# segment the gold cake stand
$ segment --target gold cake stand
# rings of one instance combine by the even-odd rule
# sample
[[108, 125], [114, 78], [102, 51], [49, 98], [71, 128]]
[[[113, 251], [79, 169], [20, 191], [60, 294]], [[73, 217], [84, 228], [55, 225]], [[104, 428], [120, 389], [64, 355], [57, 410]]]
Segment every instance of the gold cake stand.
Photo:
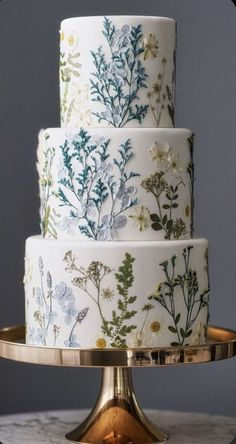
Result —
[[174, 347], [147, 349], [124, 349], [120, 350], [108, 349], [104, 350], [92, 349], [58, 348], [45, 347], [25, 344], [25, 326], [15, 326], [6, 328], [0, 330], [0, 357], [22, 362], [45, 365], [76, 367], [102, 367], [102, 381], [99, 396], [92, 411], [83, 423], [70, 433], [66, 435], [67, 439], [73, 442], [77, 442], [97, 444], [138, 444], [162, 442], [168, 439], [167, 435], [153, 424], [149, 420], [144, 414], [138, 404], [133, 388], [131, 371], [131, 367], [154, 367], [211, 362], [236, 357], [236, 331], [215, 327], [208, 327], [208, 343], [201, 346]]

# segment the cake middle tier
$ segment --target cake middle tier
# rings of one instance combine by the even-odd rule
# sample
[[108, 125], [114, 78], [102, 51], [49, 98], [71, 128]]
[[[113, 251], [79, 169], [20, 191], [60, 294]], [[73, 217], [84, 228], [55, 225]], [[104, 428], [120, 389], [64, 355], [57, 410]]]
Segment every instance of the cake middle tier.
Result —
[[193, 230], [193, 134], [188, 129], [103, 129], [99, 128], [89, 129], [69, 129], [53, 128], [40, 133], [40, 141], [38, 151], [38, 165], [41, 205], [41, 227], [43, 236], [49, 238], [67, 239], [122, 240], [155, 240], [191, 238]]
[[174, 241], [144, 242], [91, 242], [48, 240], [37, 235], [28, 239], [26, 243], [25, 276], [27, 343], [49, 346], [92, 348], [148, 347], [200, 344], [205, 343], [208, 318], [209, 285], [208, 274], [208, 242], [204, 239]]

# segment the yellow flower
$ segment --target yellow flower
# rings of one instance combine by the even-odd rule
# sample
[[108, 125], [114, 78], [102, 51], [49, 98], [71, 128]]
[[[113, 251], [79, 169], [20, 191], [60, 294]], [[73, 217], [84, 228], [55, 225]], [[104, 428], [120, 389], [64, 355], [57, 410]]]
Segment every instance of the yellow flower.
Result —
[[143, 206], [135, 208], [136, 215], [131, 215], [129, 216], [135, 223], [138, 226], [139, 230], [139, 231], [143, 231], [148, 227], [150, 218], [150, 214], [149, 210], [142, 205]]
[[150, 326], [149, 326], [152, 333], [158, 333], [161, 328], [160, 322], [156, 321], [152, 321], [154, 322], [151, 322]]
[[68, 38], [68, 43], [71, 47], [74, 43], [74, 36], [72, 35], [71, 34]]
[[61, 31], [60, 34], [60, 40], [63, 41], [64, 39], [64, 31]]
[[145, 36], [144, 37], [142, 41], [141, 46], [141, 47], [144, 51], [143, 52], [143, 56], [144, 60], [156, 58], [158, 51], [159, 47], [158, 44], [158, 40], [157, 40], [155, 35], [154, 34], [150, 34]]
[[96, 347], [100, 349], [104, 349], [106, 346], [107, 345], [105, 339], [103, 338], [98, 338], [96, 341]]

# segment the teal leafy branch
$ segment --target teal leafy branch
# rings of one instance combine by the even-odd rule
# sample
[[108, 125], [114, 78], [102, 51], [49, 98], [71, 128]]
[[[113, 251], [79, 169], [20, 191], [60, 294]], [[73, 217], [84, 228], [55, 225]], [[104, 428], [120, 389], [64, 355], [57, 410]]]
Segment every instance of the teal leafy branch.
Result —
[[[131, 180], [139, 175], [139, 173], [128, 170], [128, 165], [134, 156], [130, 140], [128, 139], [117, 149], [117, 157], [110, 161], [109, 146], [110, 140], [104, 137], [96, 138], [92, 138], [85, 130], [81, 128], [78, 134], [74, 136], [73, 140], [66, 140], [61, 147], [63, 162], [63, 166], [59, 174], [58, 184], [59, 184], [58, 194], [60, 202], [60, 206], [68, 207], [70, 211], [70, 223], [78, 226], [80, 231], [85, 237], [97, 240], [109, 240], [113, 238], [115, 230], [121, 229], [126, 225], [127, 219], [124, 213], [127, 209], [137, 204], [138, 200], [135, 196], [137, 190], [134, 186], [129, 184]], [[68, 228], [68, 223], [65, 227], [62, 220], [62, 224], [58, 227], [62, 229]]]
[[[182, 255], [184, 267], [184, 271], [183, 274], [176, 274], [177, 260], [177, 256], [172, 256], [171, 260], [167, 260], [160, 264], [163, 270], [165, 276], [165, 280], [159, 284], [157, 289], [153, 294], [149, 296], [149, 299], [158, 302], [169, 314], [172, 320], [172, 325], [168, 326], [169, 331], [175, 335], [175, 340], [170, 344], [173, 346], [188, 345], [188, 338], [192, 335], [194, 325], [200, 312], [206, 307], [208, 311], [209, 297], [209, 288], [208, 288], [200, 292], [197, 273], [197, 272], [190, 267], [191, 252], [194, 246], [189, 246], [184, 249]], [[182, 314], [176, 310], [176, 300], [180, 298], [181, 296], [186, 308], [186, 315], [184, 319]]]
[[106, 16], [104, 19], [102, 32], [108, 45], [110, 57], [107, 61], [103, 47], [101, 46], [95, 51], [91, 51], [91, 53], [95, 70], [92, 74], [92, 79], [90, 79], [92, 100], [101, 104], [105, 111], [92, 113], [97, 117], [99, 123], [103, 121], [114, 127], [122, 127], [132, 120], [136, 120], [141, 124], [147, 113], [149, 104], [137, 104], [139, 90], [147, 87], [146, 83], [147, 75], [144, 67], [139, 57], [144, 51], [141, 44], [142, 36], [142, 25], [135, 26], [124, 25], [118, 30]]

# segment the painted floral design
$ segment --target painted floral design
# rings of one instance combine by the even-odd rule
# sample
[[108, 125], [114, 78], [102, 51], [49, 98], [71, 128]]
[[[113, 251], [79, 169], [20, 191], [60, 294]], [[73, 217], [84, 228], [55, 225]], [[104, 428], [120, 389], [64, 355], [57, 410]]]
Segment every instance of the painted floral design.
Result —
[[[156, 171], [142, 181], [141, 186], [148, 192], [153, 194], [157, 204], [157, 213], [152, 213], [150, 216], [152, 223], [152, 229], [156, 231], [164, 230], [166, 239], [178, 239], [186, 234], [186, 225], [181, 218], [174, 218], [174, 213], [179, 205], [179, 188], [185, 186], [182, 177], [182, 168], [179, 156], [175, 155], [168, 143], [163, 144], [155, 141], [155, 144], [150, 148], [149, 153], [156, 165]], [[171, 185], [169, 184], [167, 173], [172, 175]], [[174, 178], [176, 183], [173, 185]]]
[[52, 276], [50, 272], [45, 270], [43, 259], [39, 257], [40, 286], [36, 287], [33, 287], [33, 294], [36, 304], [38, 307], [34, 314], [34, 319], [37, 327], [31, 327], [28, 332], [27, 339], [27, 343], [37, 343], [46, 346], [47, 344], [47, 337], [49, 334], [53, 334], [54, 340], [54, 346], [56, 346], [57, 340], [60, 333], [60, 328], [56, 321], [58, 317], [58, 308], [64, 313], [64, 319], [67, 326], [72, 325], [68, 338], [65, 342], [64, 345], [68, 347], [79, 347], [79, 343], [77, 341], [75, 331], [77, 327], [83, 320], [86, 316], [88, 311], [88, 306], [79, 311], [75, 304], [75, 296], [74, 296], [71, 288], [64, 282], [56, 285], [54, 290], [53, 285]]
[[41, 231], [43, 236], [49, 235], [50, 237], [57, 238], [57, 231], [56, 227], [58, 220], [58, 215], [51, 208], [49, 203], [50, 197], [54, 194], [52, 189], [53, 187], [53, 180], [51, 172], [52, 166], [55, 156], [55, 149], [47, 144], [49, 137], [46, 133], [40, 136], [41, 138], [38, 149], [38, 170], [39, 176], [40, 196], [41, 204], [40, 209], [41, 227]]
[[[114, 127], [122, 127], [132, 120], [136, 120], [141, 124], [147, 113], [149, 104], [137, 104], [139, 90], [147, 87], [146, 82], [147, 76], [145, 68], [140, 59], [142, 55], [150, 53], [146, 48], [146, 53], [143, 43], [142, 25], [132, 26], [125, 24], [119, 29], [114, 26], [110, 19], [105, 17], [104, 19], [102, 32], [110, 53], [110, 57], [108, 61], [102, 45], [95, 51], [91, 51], [93, 62], [95, 69], [90, 80], [92, 100], [98, 102], [102, 105], [103, 111], [93, 113], [97, 118], [99, 123], [104, 121]], [[149, 45], [154, 52], [153, 43], [150, 42]]]
[[[147, 95], [149, 102], [150, 107], [156, 127], [159, 127], [163, 111], [163, 110], [167, 109], [173, 126], [174, 126], [174, 100], [175, 102], [174, 93], [174, 78], [172, 81], [172, 88], [167, 84], [165, 79], [166, 75], [166, 69], [167, 61], [166, 57], [163, 57], [161, 63], [161, 71], [157, 75], [155, 83], [153, 83], [152, 88], [148, 91]], [[172, 75], [174, 77], [174, 69]]]
[[194, 169], [193, 156], [194, 138], [194, 134], [192, 134], [188, 139], [189, 148], [190, 152], [190, 156], [191, 160], [190, 161], [187, 168], [187, 171], [189, 175], [190, 193], [190, 201], [191, 207], [189, 210], [189, 214], [191, 218], [191, 236], [193, 235], [194, 227], [194, 180]]
[[[98, 261], [94, 261], [86, 268], [77, 264], [77, 259], [69, 250], [65, 255], [64, 260], [66, 264], [66, 270], [77, 275], [72, 280], [73, 285], [77, 287], [84, 292], [97, 308], [101, 323], [101, 336], [95, 341], [98, 348], [110, 347], [119, 348], [127, 348], [126, 337], [137, 328], [135, 324], [131, 323], [131, 319], [137, 314], [137, 310], [132, 310], [132, 306], [136, 300], [136, 296], [130, 295], [130, 291], [134, 282], [133, 265], [135, 259], [129, 253], [125, 253], [125, 257], [117, 272], [115, 272], [116, 290], [105, 287], [103, 287], [103, 281], [107, 275], [114, 272], [109, 266], [105, 265]], [[104, 314], [104, 304], [110, 301], [113, 297], [116, 291], [118, 295], [117, 300], [117, 308], [112, 310], [112, 318], [108, 320]]]
[[78, 83], [78, 79], [80, 76], [80, 67], [81, 69], [79, 46], [79, 37], [76, 32], [68, 34], [61, 30], [61, 41], [60, 64], [60, 81], [61, 85], [60, 104], [61, 115], [62, 121], [62, 125], [67, 127], [79, 125], [90, 126], [92, 122], [92, 114], [91, 110], [87, 105], [90, 98], [90, 88], [88, 83]]
[[[196, 335], [203, 340], [202, 333], [203, 330], [197, 327], [197, 331], [193, 332], [193, 328], [198, 318], [200, 312], [206, 308], [208, 312], [209, 298], [209, 287], [200, 292], [197, 272], [191, 268], [191, 252], [194, 246], [189, 246], [183, 250], [182, 257], [184, 268], [183, 272], [181, 274], [176, 271], [179, 266], [177, 256], [173, 256], [169, 259], [159, 264], [162, 267], [165, 278], [163, 282], [159, 283], [157, 288], [153, 294], [149, 296], [149, 300], [158, 302], [168, 313], [172, 320], [172, 324], [168, 326], [169, 331], [174, 334], [174, 339], [171, 344], [172, 346], [189, 345], [188, 338], [192, 337], [192, 340], [196, 341]], [[182, 299], [186, 308], [186, 315], [177, 311], [176, 306], [176, 300], [181, 299]], [[191, 336], [194, 332], [194, 337]], [[204, 331], [206, 332], [206, 327]], [[204, 343], [206, 338], [204, 338]]]
[[131, 215], [129, 215], [129, 217], [134, 223], [138, 228], [140, 232], [141, 232], [148, 228], [150, 220], [150, 213], [148, 209], [142, 205], [138, 207], [135, 207], [135, 213]]
[[[85, 130], [81, 129], [75, 136], [74, 132], [70, 139], [70, 133], [61, 148], [63, 159], [62, 163], [58, 169], [59, 184], [58, 195], [60, 202], [60, 206], [65, 206], [70, 208], [70, 215], [61, 219], [58, 225], [58, 230], [64, 230], [71, 234], [78, 225], [80, 231], [85, 237], [97, 240], [109, 240], [113, 238], [115, 231], [123, 228], [127, 222], [125, 211], [137, 204], [136, 189], [132, 184], [132, 179], [140, 175], [136, 172], [128, 170], [128, 165], [130, 161], [134, 156], [130, 140], [126, 140], [117, 150], [117, 157], [110, 160], [109, 149], [110, 140], [104, 137], [91, 137]], [[79, 167], [78, 173], [75, 172]]]
[[141, 42], [141, 46], [143, 49], [143, 57], [144, 61], [150, 59], [156, 58], [158, 53], [159, 45], [158, 41], [155, 35], [151, 33], [152, 34], [146, 35], [144, 36]]

